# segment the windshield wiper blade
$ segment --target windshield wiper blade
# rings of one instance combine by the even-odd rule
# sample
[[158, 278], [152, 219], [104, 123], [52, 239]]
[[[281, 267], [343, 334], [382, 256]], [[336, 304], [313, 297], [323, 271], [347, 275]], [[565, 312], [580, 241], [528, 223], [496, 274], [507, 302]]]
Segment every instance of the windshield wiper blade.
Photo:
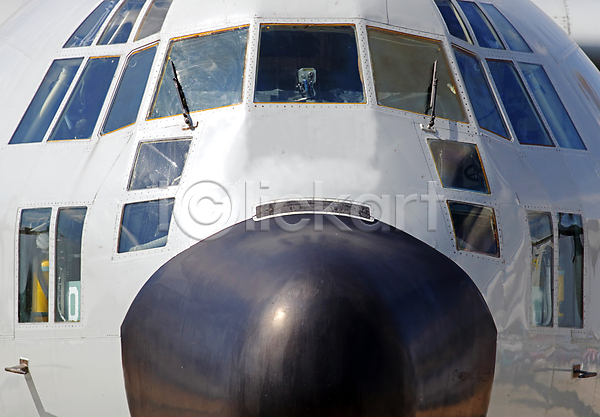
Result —
[[177, 73], [174, 62], [172, 60], [171, 63], [174, 76], [173, 80], [176, 86], [176, 88], [185, 123], [189, 126], [189, 129], [194, 129], [197, 125], [195, 126], [191, 117], [189, 113], [189, 108], [185, 96], [182, 86], [179, 81]]
[[433, 130], [435, 122], [436, 114], [437, 92], [438, 81], [437, 76], [437, 65], [438, 61], [436, 60], [433, 65], [433, 71], [431, 87], [429, 110], [431, 110], [431, 118], [428, 125], [426, 129], [429, 130]]

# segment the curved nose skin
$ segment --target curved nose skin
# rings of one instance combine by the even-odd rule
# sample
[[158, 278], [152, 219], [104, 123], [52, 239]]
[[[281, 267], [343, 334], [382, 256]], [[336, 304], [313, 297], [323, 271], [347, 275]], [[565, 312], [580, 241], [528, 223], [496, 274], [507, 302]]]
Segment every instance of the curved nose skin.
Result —
[[[289, 224], [308, 218], [312, 222], [294, 234], [280, 229], [273, 222], [265, 232], [265, 224], [256, 223], [256, 232], [247, 231], [245, 223], [234, 225], [221, 238], [200, 242], [167, 262], [146, 283], [130, 307], [122, 325], [122, 355], [128, 403], [132, 416], [319, 417], [439, 416], [477, 417], [486, 415], [493, 380], [496, 345], [496, 329], [486, 303], [469, 276], [446, 256], [402, 231], [361, 233], [350, 218], [334, 217], [317, 228], [311, 215], [290, 215], [283, 218]], [[352, 231], [340, 231], [340, 223]]]

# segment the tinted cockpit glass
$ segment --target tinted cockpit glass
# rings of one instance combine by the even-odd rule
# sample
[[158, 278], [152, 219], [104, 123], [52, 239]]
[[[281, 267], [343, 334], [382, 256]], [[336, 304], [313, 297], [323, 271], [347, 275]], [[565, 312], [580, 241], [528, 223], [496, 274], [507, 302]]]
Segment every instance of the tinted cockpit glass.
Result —
[[479, 154], [477, 146], [473, 144], [457, 142], [445, 140], [436, 140], [430, 139], [429, 143], [436, 167], [444, 188], [453, 188], [485, 193], [490, 194], [487, 180]]
[[116, 69], [119, 59], [118, 57], [102, 57], [89, 60], [62, 114], [49, 139], [50, 140], [83, 139], [87, 139], [91, 137]]
[[458, 1], [473, 31], [478, 44], [483, 47], [497, 49], [505, 49], [494, 29], [484, 14], [475, 3], [468, 1]]
[[72, 59], [56, 60], [52, 64], [10, 141], [11, 144], [41, 142], [55, 115], [83, 60], [81, 57]]
[[510, 49], [514, 51], [525, 52], [532, 52], [528, 45], [516, 29], [493, 4], [482, 4], [482, 6], [489, 15], [504, 38]]
[[105, 0], [96, 8], [76, 30], [68, 41], [64, 45], [65, 48], [74, 47], [82, 47], [91, 45], [102, 25], [118, 2], [118, 0]]
[[521, 144], [554, 146], [518, 74], [512, 62], [506, 61], [488, 60], [489, 68], [504, 106], [517, 138]]
[[469, 95], [472, 107], [479, 124], [483, 128], [506, 138], [510, 137], [509, 136], [488, 83], [480, 62], [476, 57], [457, 49], [456, 48], [455, 53], [458, 65], [462, 74], [465, 86]]
[[101, 37], [98, 43], [100, 45], [105, 45], [126, 43], [128, 40], [134, 24], [146, 0], [126, 0], [113, 17]]
[[176, 87], [173, 81], [174, 76], [171, 63], [171, 59], [175, 63], [178, 76], [190, 111], [196, 111], [227, 106], [240, 103], [242, 99], [242, 90], [248, 27], [205, 34], [177, 40], [171, 44], [158, 91], [155, 96], [149, 119], [176, 115], [182, 112]]
[[135, 39], [136, 41], [159, 32], [161, 29], [165, 18], [173, 0], [154, 0], [151, 6], [146, 14]]
[[460, 250], [478, 252], [496, 257], [500, 256], [495, 216], [493, 208], [454, 201], [449, 201], [448, 204], [456, 239], [457, 248]]
[[459, 121], [467, 121], [440, 42], [389, 31], [369, 27], [367, 28], [378, 103], [385, 106], [425, 114], [429, 112], [434, 64], [437, 60], [437, 67], [436, 76], [438, 81], [436, 113], [438, 117]]
[[363, 88], [359, 66], [359, 59], [354, 26], [314, 25], [262, 25], [261, 30], [257, 75], [254, 102], [316, 102], [339, 103], [359, 103], [364, 102]]
[[472, 43], [472, 42], [459, 14], [450, 0], [435, 0], [437, 6], [445, 22], [449, 32], [451, 35], [468, 42]]

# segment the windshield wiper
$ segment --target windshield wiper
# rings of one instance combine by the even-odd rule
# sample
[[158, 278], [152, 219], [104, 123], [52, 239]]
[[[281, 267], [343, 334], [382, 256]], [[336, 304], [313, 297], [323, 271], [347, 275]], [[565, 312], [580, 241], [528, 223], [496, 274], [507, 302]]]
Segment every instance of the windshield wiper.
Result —
[[185, 96], [182, 86], [179, 81], [176, 69], [173, 61], [171, 61], [174, 76], [173, 80], [176, 86], [176, 88], [185, 123], [188, 125], [189, 129], [193, 130], [198, 124], [194, 125], [193, 121], [189, 113], [189, 108]]
[[437, 76], [437, 65], [438, 61], [436, 60], [433, 65], [433, 72], [431, 85], [430, 90], [431, 88], [430, 95], [430, 102], [429, 107], [427, 111], [431, 110], [431, 118], [428, 125], [426, 127], [422, 126], [422, 129], [426, 131], [435, 132], [434, 126], [435, 122], [436, 114], [437, 92], [438, 81]]

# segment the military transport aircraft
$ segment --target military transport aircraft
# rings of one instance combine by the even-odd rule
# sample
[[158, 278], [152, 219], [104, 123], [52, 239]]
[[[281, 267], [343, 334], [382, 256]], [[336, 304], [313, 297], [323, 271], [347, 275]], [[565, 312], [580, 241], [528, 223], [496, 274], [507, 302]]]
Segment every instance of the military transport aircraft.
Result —
[[0, 416], [431, 416], [599, 416], [600, 318], [600, 72], [565, 32], [529, 0], [307, 0], [299, 3], [264, 0], [31, 0], [0, 27], [0, 295]]

